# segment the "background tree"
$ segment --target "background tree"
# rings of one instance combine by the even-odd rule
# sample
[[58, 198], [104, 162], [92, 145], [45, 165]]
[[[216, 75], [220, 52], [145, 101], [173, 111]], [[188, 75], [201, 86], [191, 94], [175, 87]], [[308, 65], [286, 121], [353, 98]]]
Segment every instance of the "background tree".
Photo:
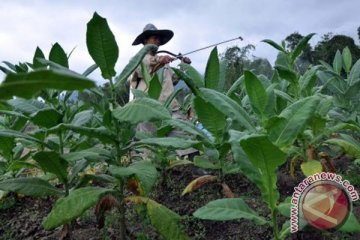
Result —
[[356, 45], [354, 39], [348, 36], [342, 35], [336, 35], [332, 36], [331, 34], [326, 34], [322, 39], [322, 41], [318, 42], [313, 51], [314, 61], [317, 65], [320, 59], [330, 64], [332, 64], [335, 55], [337, 50], [343, 51], [342, 50], [346, 47], [348, 47], [352, 55], [352, 58], [353, 62], [354, 62], [360, 58], [360, 50], [359, 46]]

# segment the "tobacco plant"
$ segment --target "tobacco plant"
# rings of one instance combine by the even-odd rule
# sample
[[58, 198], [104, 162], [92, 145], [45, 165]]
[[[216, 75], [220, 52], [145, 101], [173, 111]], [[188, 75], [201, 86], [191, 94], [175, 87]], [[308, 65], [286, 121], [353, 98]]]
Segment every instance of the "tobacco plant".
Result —
[[[306, 138], [310, 131], [322, 136], [327, 136], [320, 133], [318, 125], [327, 123], [327, 114], [331, 108], [331, 98], [321, 93], [321, 89], [316, 85], [318, 66], [311, 67], [303, 76], [296, 72], [294, 63], [313, 33], [304, 38], [292, 52], [288, 52], [281, 46], [270, 40], [264, 40], [280, 51], [275, 67], [276, 71], [271, 80], [258, 76], [247, 70], [233, 85], [226, 94], [219, 92], [216, 87], [209, 88], [205, 86], [216, 86], [219, 79], [219, 69], [218, 61], [213, 57], [211, 68], [207, 67], [206, 71], [215, 77], [205, 77], [205, 83], [201, 82], [201, 78], [191, 72], [184, 74], [176, 70], [180, 77], [185, 80], [194, 95], [192, 103], [199, 120], [214, 137], [214, 143], [209, 145], [222, 153], [226, 153], [231, 148], [232, 157], [241, 173], [254, 182], [261, 191], [263, 200], [271, 211], [270, 222], [250, 208], [246, 204], [241, 198], [223, 199], [212, 201], [195, 212], [194, 216], [202, 219], [217, 220], [230, 220], [242, 218], [252, 220], [258, 224], [271, 224], [275, 239], [284, 239], [289, 233], [289, 220], [284, 224], [282, 229], [278, 230], [278, 212], [284, 213], [289, 216], [289, 203], [279, 203], [279, 195], [276, 185], [276, 170], [286, 162], [288, 158], [298, 155], [307, 160], [301, 167], [307, 174], [312, 167], [317, 171], [322, 171], [320, 162], [311, 162], [306, 153], [312, 142]], [[221, 155], [220, 163], [203, 165], [203, 167], [211, 166], [215, 169], [225, 168], [221, 161], [225, 155]], [[345, 128], [354, 127], [349, 125], [335, 126], [329, 131], [338, 131]], [[202, 184], [189, 184], [187, 191], [192, 190]], [[210, 143], [203, 141], [204, 147]], [[208, 84], [209, 79], [216, 83]]]
[[[155, 99], [139, 98], [121, 107], [116, 101], [116, 87], [125, 83], [128, 77], [141, 62], [146, 53], [155, 46], [146, 46], [135, 55], [116, 79], [115, 65], [118, 57], [118, 46], [106, 20], [96, 13], [87, 25], [86, 41], [89, 53], [97, 65], [92, 66], [82, 75], [68, 69], [67, 58], [62, 54], [50, 53], [49, 60], [45, 59], [40, 49], [36, 51], [33, 64], [26, 64], [32, 69], [24, 73], [15, 73], [9, 72], [0, 87], [0, 95], [5, 107], [9, 106], [13, 107], [13, 113], [1, 112], [4, 114], [17, 116], [21, 113], [38, 128], [33, 131], [17, 131], [10, 129], [0, 129], [0, 137], [16, 141], [20, 139], [32, 144], [28, 146], [32, 151], [31, 156], [45, 173], [53, 173], [64, 187], [55, 187], [46, 178], [32, 177], [7, 179], [0, 182], [0, 189], [32, 196], [41, 196], [54, 195], [59, 197], [50, 213], [43, 221], [44, 229], [51, 229], [69, 223], [97, 204], [98, 219], [103, 218], [103, 213], [109, 206], [117, 208], [119, 213], [120, 239], [126, 239], [125, 206], [126, 202], [144, 206], [151, 223], [165, 239], [188, 239], [179, 226], [180, 216], [165, 207], [146, 197], [157, 180], [158, 172], [155, 166], [148, 160], [134, 161], [130, 153], [143, 145], [168, 146], [169, 140], [158, 138], [151, 141], [144, 139], [134, 141], [136, 125], [140, 122], [170, 120], [171, 116], [169, 111]], [[80, 103], [71, 104], [67, 101], [72, 93], [66, 92], [64, 99], [60, 92], [87, 89], [100, 96], [102, 100], [95, 107]], [[94, 88], [95, 84], [85, 77], [99, 66], [102, 75], [109, 83], [111, 91], [110, 97]], [[174, 138], [173, 141], [183, 145], [178, 148], [192, 146], [193, 141]], [[126, 189], [134, 192], [136, 196], [125, 196]], [[102, 187], [91, 185], [91, 181], [100, 182]], [[62, 52], [59, 45], [55, 45], [58, 52]], [[37, 100], [40, 96], [45, 102]], [[6, 151], [12, 151], [9, 146]]]

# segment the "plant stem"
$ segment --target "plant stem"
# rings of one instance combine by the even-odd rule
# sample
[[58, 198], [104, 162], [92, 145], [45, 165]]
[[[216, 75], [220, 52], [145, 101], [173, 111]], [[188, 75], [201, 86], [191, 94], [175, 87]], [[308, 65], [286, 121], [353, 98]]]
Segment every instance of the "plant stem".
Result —
[[64, 153], [64, 149], [63, 136], [61, 129], [58, 133], [59, 141], [59, 150], [60, 154], [63, 154]]
[[280, 240], [279, 235], [279, 231], [277, 223], [277, 211], [275, 208], [271, 210], [272, 220], [273, 225], [274, 239], [278, 240], [279, 238]]
[[119, 216], [120, 214], [119, 221], [119, 239], [122, 240], [126, 240], [126, 224], [125, 211], [124, 196], [123, 192], [124, 188], [124, 185], [122, 181], [121, 182], [119, 188], [120, 188], [118, 194], [117, 198], [119, 203], [118, 206]]

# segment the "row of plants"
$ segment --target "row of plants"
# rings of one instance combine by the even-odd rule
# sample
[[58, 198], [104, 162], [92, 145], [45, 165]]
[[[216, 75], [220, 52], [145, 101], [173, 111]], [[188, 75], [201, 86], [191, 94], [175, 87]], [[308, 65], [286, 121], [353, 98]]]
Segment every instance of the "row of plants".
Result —
[[[180, 91], [175, 91], [163, 105], [157, 100], [161, 91], [161, 77], [144, 72], [145, 80], [149, 87], [148, 93], [133, 90], [136, 99], [124, 105], [117, 103], [117, 89], [125, 84], [129, 75], [140, 65], [145, 54], [157, 46], [147, 45], [136, 54], [118, 75], [115, 70], [119, 48], [105, 18], [95, 13], [87, 25], [86, 42], [89, 53], [95, 63], [81, 74], [69, 69], [68, 56], [59, 44], [54, 44], [47, 59], [40, 48], [36, 49], [32, 63], [21, 63], [14, 65], [4, 61], [6, 67], [0, 67], [7, 74], [0, 87], [0, 190], [37, 197], [52, 196], [57, 200], [50, 213], [43, 221], [43, 227], [48, 230], [61, 226], [68, 230], [72, 222], [87, 210], [96, 206], [97, 219], [103, 219], [105, 211], [110, 207], [116, 208], [119, 214], [120, 239], [126, 239], [126, 205], [131, 204], [142, 208], [150, 222], [165, 239], [189, 239], [181, 225], [182, 216], [150, 198], [153, 186], [167, 180], [166, 173], [169, 168], [183, 164], [191, 164], [211, 171], [212, 175], [205, 175], [193, 180], [184, 190], [182, 194], [189, 194], [209, 182], [220, 183], [223, 189], [224, 198], [212, 201], [194, 212], [195, 218], [220, 221], [239, 219], [252, 220], [255, 224], [272, 226], [274, 239], [285, 239], [290, 232], [290, 220], [279, 226], [280, 215], [290, 218], [290, 198], [281, 199], [277, 186], [277, 169], [288, 161], [290, 166], [289, 175], [294, 175], [296, 164], [300, 163], [304, 176], [323, 171], [335, 171], [331, 158], [344, 152], [356, 159], [360, 157], [359, 126], [359, 113], [360, 60], [353, 64], [349, 48], [337, 52], [332, 66], [323, 62], [319, 65], [311, 66], [303, 75], [297, 71], [295, 62], [313, 34], [305, 36], [291, 52], [282, 45], [269, 40], [263, 41], [279, 51], [271, 79], [248, 70], [225, 92], [225, 74], [216, 47], [210, 54], [204, 76], [190, 65], [182, 64], [181, 69], [173, 68], [175, 72], [189, 87], [190, 91], [184, 104], [190, 105], [199, 121], [208, 132], [204, 132], [189, 121], [172, 119], [169, 106]], [[263, 216], [249, 207], [241, 197], [236, 198], [224, 180], [227, 174], [243, 174], [260, 189], [263, 201], [270, 211], [270, 216]], [[87, 90], [98, 96], [100, 101], [91, 104], [81, 101], [68, 101], [74, 92]], [[109, 84], [110, 94], [100, 91], [88, 77], [98, 67], [102, 76]], [[201, 154], [192, 160], [176, 159], [174, 152], [179, 149], [186, 149], [191, 147], [198, 149]], [[143, 122], [153, 122], [157, 127], [156, 136], [151, 136], [135, 131], [137, 125]], [[348, 220], [339, 230], [347, 232], [359, 231], [360, 224], [352, 213]], [[173, 128], [185, 132], [184, 136], [166, 137]], [[134, 154], [145, 150], [152, 152], [152, 157], [142, 158]]]

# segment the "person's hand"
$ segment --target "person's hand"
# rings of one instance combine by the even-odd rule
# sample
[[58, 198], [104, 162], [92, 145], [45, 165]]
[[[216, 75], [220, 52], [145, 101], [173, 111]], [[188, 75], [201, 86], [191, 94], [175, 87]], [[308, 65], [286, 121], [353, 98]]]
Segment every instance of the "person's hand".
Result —
[[191, 62], [190, 58], [186, 57], [184, 57], [183, 56], [182, 61], [187, 64], [191, 64]]
[[159, 62], [164, 65], [169, 63], [173, 61], [175, 58], [172, 57], [168, 55], [163, 55], [165, 56], [160, 56], [159, 58]]

